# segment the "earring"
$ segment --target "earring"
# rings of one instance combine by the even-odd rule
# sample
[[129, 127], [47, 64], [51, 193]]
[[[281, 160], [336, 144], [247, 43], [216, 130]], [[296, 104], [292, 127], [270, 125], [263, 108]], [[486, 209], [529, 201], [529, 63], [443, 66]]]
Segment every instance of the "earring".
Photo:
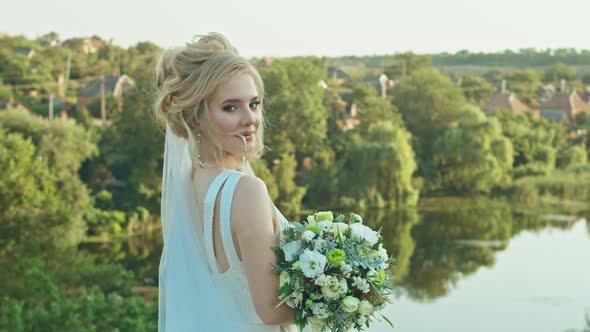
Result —
[[198, 147], [197, 152], [197, 159], [199, 162], [199, 163], [203, 164], [203, 160], [202, 162], [200, 153], [201, 149], [201, 135], [202, 134], [198, 133], [197, 138], [197, 143]]

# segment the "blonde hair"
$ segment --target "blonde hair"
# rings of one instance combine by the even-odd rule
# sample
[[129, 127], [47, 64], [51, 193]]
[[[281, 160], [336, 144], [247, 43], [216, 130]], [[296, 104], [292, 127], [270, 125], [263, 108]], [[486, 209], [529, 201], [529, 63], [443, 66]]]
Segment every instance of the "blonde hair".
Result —
[[[246, 73], [252, 75], [260, 100], [259, 109], [262, 117], [261, 124], [255, 134], [255, 147], [246, 155], [247, 161], [258, 159], [262, 156], [264, 150], [263, 139], [265, 120], [263, 109], [264, 85], [259, 73], [247, 60], [239, 55], [237, 51], [224, 36], [218, 33], [210, 33], [206, 35], [196, 36], [194, 40], [182, 47], [168, 49], [162, 52], [157, 61], [155, 83], [156, 93], [154, 105], [154, 109], [157, 119], [168, 124], [176, 136], [189, 140], [190, 155], [193, 165], [201, 163], [197, 157], [199, 153], [199, 147], [189, 124], [199, 121], [201, 129], [210, 139], [213, 146], [215, 163], [223, 164], [223, 151], [220, 143], [213, 134], [216, 130], [210, 119], [207, 104], [208, 98], [213, 95], [220, 85], [241, 74]], [[252, 168], [248, 162], [240, 167], [248, 173], [252, 173]]]

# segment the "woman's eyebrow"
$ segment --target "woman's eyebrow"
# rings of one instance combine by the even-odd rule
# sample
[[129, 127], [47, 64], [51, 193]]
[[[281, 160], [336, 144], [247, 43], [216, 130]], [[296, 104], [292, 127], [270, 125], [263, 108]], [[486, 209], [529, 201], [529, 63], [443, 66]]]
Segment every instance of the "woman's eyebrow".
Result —
[[[232, 102], [236, 103], [241, 101], [243, 100], [239, 99], [231, 98], [233, 99], [228, 99], [222, 102], [223, 103], [227, 103]], [[250, 101], [252, 101], [260, 98], [257, 96], [255, 96], [250, 99]], [[244, 100], [246, 100], [245, 98]]]

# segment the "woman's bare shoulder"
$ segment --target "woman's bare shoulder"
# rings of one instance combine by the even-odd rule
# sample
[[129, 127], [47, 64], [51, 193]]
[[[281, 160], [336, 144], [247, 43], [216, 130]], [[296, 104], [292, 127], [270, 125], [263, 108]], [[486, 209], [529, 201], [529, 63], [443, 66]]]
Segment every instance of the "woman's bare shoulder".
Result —
[[259, 220], [267, 218], [271, 220], [272, 217], [270, 201], [267, 186], [259, 177], [248, 175], [243, 175], [238, 182], [234, 193], [232, 209], [232, 216], [237, 216], [231, 220], [236, 222], [235, 226], [239, 227], [245, 224], [252, 225], [251, 220]]

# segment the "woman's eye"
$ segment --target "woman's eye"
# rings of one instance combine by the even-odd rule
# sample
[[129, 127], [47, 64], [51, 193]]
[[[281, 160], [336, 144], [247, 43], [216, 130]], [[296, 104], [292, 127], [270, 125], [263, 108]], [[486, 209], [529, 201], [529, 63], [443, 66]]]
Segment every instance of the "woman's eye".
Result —
[[226, 111], [230, 111], [230, 112], [235, 110], [238, 109], [234, 106], [232, 105], [228, 105], [224, 107], [223, 110]]
[[261, 102], [256, 101], [258, 102], [251, 102], [249, 106], [250, 106], [251, 109], [257, 109], [260, 103]]

